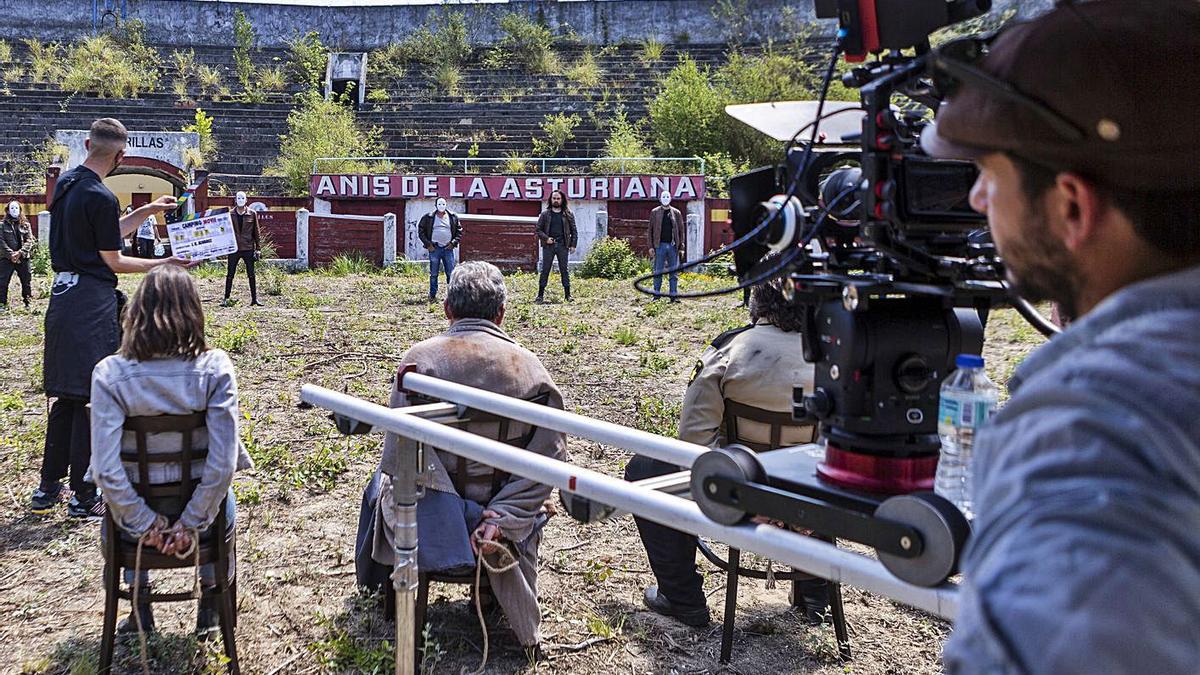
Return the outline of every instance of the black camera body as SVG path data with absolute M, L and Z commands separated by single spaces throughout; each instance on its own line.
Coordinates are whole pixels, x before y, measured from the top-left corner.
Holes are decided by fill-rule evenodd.
M 862 63 L 867 53 L 884 54 L 847 72 L 842 81 L 860 90 L 861 134 L 840 139 L 841 147 L 806 145 L 789 148 L 784 163 L 735 176 L 730 183 L 733 230 L 738 238 L 762 230 L 735 251 L 735 265 L 742 280 L 761 279 L 776 266 L 783 266 L 783 290 L 806 312 L 802 356 L 816 367 L 814 391 L 797 392 L 794 408 L 796 419 L 819 420 L 828 460 L 817 469 L 823 478 L 846 487 L 887 494 L 931 489 L 939 446 L 936 428 L 940 384 L 960 353 L 980 354 L 988 309 L 1004 301 L 1003 268 L 986 230 L 986 218 L 969 207 L 969 192 L 978 174 L 973 162 L 931 159 L 919 149 L 919 134 L 942 98 L 930 74 L 928 34 L 938 28 L 990 10 L 990 0 L 830 0 L 817 3 L 818 17 L 838 17 L 840 45 L 850 63 Z

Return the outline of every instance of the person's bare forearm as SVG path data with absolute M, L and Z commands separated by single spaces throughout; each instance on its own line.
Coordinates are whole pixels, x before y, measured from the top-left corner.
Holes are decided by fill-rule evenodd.
M 116 254 L 106 256 L 102 251 L 102 257 L 107 265 L 116 274 L 133 273 L 146 273 L 155 267 L 173 262 L 171 258 L 155 259 L 148 259 L 129 257 L 117 252 L 110 252 Z

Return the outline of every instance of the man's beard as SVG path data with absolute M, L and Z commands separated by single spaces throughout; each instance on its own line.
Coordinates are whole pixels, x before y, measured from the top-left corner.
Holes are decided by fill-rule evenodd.
M 1052 301 L 1058 305 L 1060 314 L 1069 320 L 1076 318 L 1079 281 L 1077 266 L 1066 246 L 1051 232 L 1043 213 L 1035 207 L 1031 207 L 1027 223 L 1021 229 L 1020 239 L 1010 242 L 1002 254 L 1006 267 L 1006 276 L 1014 293 L 1031 302 Z

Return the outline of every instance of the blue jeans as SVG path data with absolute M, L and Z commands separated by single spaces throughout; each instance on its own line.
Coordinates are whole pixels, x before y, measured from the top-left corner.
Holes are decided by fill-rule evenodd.
M 661 291 L 662 277 L 659 273 L 668 268 L 672 269 L 678 266 L 679 262 L 678 247 L 673 243 L 661 243 L 656 247 L 653 270 L 656 275 L 653 279 L 654 291 Z M 677 274 L 672 272 L 669 276 L 669 290 L 672 295 L 677 294 Z
M 438 289 L 438 281 L 439 267 L 444 267 L 446 278 L 448 283 L 455 266 L 455 249 L 450 247 L 434 244 L 434 248 L 429 251 L 430 277 L 430 285 L 429 296 L 436 297 Z

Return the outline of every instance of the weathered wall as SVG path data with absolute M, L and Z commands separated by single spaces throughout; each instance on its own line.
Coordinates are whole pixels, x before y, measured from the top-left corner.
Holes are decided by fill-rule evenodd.
M 160 43 L 207 45 L 229 45 L 232 41 L 233 15 L 239 8 L 250 18 L 264 47 L 281 46 L 294 33 L 317 29 L 328 46 L 348 48 L 371 48 L 387 44 L 425 24 L 432 13 L 443 11 L 439 5 L 411 5 L 340 7 L 195 0 L 127 0 L 127 16 L 146 22 L 150 41 Z M 727 29 L 713 18 L 717 0 L 582 0 L 569 2 L 516 0 L 510 2 L 454 5 L 452 10 L 466 13 L 476 42 L 492 42 L 500 37 L 497 17 L 511 10 L 544 21 L 558 32 L 575 31 L 587 42 L 604 43 L 652 37 L 669 43 L 685 33 L 692 42 L 723 42 Z M 5 16 L 5 37 L 35 37 L 45 40 L 67 40 L 92 31 L 93 3 L 89 0 L 0 0 L 0 15 Z M 750 39 L 771 37 L 783 14 L 812 20 L 812 0 L 745 0 L 742 21 Z

